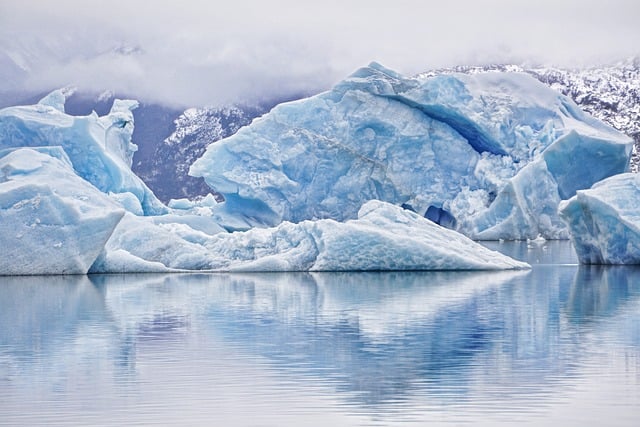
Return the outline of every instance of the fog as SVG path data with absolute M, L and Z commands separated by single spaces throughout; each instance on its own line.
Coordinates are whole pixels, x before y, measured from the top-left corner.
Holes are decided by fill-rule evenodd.
M 313 93 L 326 89 L 356 69 L 374 60 L 405 74 L 454 65 L 504 62 L 581 66 L 613 61 L 638 54 L 640 4 L 637 0 L 579 1 L 574 0 L 523 2 L 503 0 L 447 1 L 394 0 L 344 1 L 326 0 L 312 4 L 293 0 L 262 1 L 236 0 L 224 3 L 205 1 L 113 1 L 73 0 L 50 2 L 23 0 L 19 2 L 0 1 L 0 89 L 45 90 L 70 85 L 89 91 L 110 90 L 176 106 L 192 106 L 254 101 L 270 97 Z

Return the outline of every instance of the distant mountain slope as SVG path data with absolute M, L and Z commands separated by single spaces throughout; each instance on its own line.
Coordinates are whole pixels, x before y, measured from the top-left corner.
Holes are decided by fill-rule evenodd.
M 142 153 L 135 162 L 134 169 L 137 169 L 141 176 L 154 190 L 160 199 L 166 201 L 172 198 L 184 198 L 207 194 L 212 191 L 201 178 L 194 178 L 188 175 L 190 165 L 202 155 L 208 145 L 221 139 L 232 135 L 241 127 L 250 123 L 252 119 L 267 111 L 266 107 L 245 107 L 231 106 L 220 108 L 190 108 L 175 118 L 173 132 L 167 137 L 150 148 L 148 153 Z

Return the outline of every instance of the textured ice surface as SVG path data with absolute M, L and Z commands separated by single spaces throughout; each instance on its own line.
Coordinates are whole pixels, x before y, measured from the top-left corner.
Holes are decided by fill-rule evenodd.
M 0 246 L 2 253 L 0 257 L 0 275 L 51 274 L 86 274 L 125 212 L 116 202 L 76 175 L 66 154 L 60 147 L 46 147 L 40 151 L 26 148 L 16 150 L 0 158 Z
M 590 189 L 578 191 L 576 195 L 567 201 L 563 201 L 560 206 L 560 216 L 567 222 L 576 252 L 581 263 L 592 264 L 640 264 L 640 194 L 640 175 L 628 173 L 614 176 L 596 184 Z
M 308 219 L 329 218 L 341 221 L 355 217 L 364 202 L 375 199 L 405 206 L 423 215 L 432 207 L 453 215 L 460 230 L 478 239 L 544 237 L 564 237 L 567 232 L 556 212 L 558 200 L 573 196 L 576 189 L 587 188 L 599 179 L 625 171 L 631 151 L 631 140 L 581 112 L 573 102 L 527 75 L 518 73 L 491 73 L 471 75 L 446 75 L 423 79 L 403 77 L 375 63 L 357 71 L 330 91 L 304 100 L 283 104 L 230 137 L 209 146 L 207 152 L 191 167 L 191 174 L 204 177 L 208 184 L 224 195 L 226 201 L 215 209 L 216 218 L 229 229 L 248 228 L 253 225 L 275 225 L 284 220 L 296 222 Z M 539 172 L 543 182 L 530 182 Z M 527 179 L 515 176 L 521 171 L 528 175 Z
M 528 268 L 527 264 L 516 261 L 499 253 L 489 250 L 458 233 L 439 226 L 410 211 L 379 201 L 371 201 L 362 206 L 357 219 L 342 223 L 332 220 L 304 221 L 297 224 L 286 222 L 272 228 L 255 228 L 245 232 L 208 234 L 194 229 L 186 224 L 154 223 L 152 218 L 127 215 L 118 226 L 92 270 L 98 272 L 185 270 L 246 271 L 339 271 L 362 270 L 487 270 Z
M 461 231 L 475 239 L 493 240 L 502 239 L 533 239 L 539 236 L 549 239 L 568 239 L 568 230 L 557 214 L 558 203 L 575 195 L 577 190 L 587 188 L 604 178 L 623 172 L 627 169 L 631 146 L 623 138 L 619 144 L 605 135 L 590 136 L 571 131 L 553 143 L 540 157 L 525 167 L 502 188 L 489 208 L 470 218 L 462 224 Z
M 110 113 L 100 118 L 95 114 L 78 117 L 65 114 L 64 109 L 65 95 L 59 90 L 51 93 L 36 105 L 11 107 L 0 110 L 0 148 L 34 147 L 47 146 L 61 146 L 70 160 L 77 174 L 105 193 L 130 193 L 136 197 L 144 214 L 151 215 L 165 213 L 166 208 L 131 170 L 132 157 L 137 148 L 131 141 L 131 135 L 133 131 L 133 111 L 138 105 L 136 101 L 122 100 L 115 100 Z M 129 204 L 124 207 L 133 206 Z

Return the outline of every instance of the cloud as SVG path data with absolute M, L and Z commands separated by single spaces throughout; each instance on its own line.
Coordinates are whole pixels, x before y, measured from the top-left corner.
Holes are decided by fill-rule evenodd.
M 640 13 L 640 3 L 634 0 L 580 1 L 576 0 L 523 2 L 504 0 L 449 1 L 405 0 L 388 1 L 368 0 L 305 2 L 291 0 L 214 2 L 202 1 L 127 1 L 61 0 L 54 2 L 22 0 L 0 4 L 0 61 L 0 73 L 4 64 L 10 62 L 18 65 L 0 89 L 14 85 L 40 91 L 71 84 L 86 90 L 110 89 L 120 93 L 130 93 L 143 99 L 185 106 L 226 103 L 301 93 L 311 93 L 326 89 L 358 67 L 375 60 L 406 74 L 452 65 L 510 61 L 542 63 L 570 66 L 617 59 L 639 53 L 640 27 L 633 21 Z

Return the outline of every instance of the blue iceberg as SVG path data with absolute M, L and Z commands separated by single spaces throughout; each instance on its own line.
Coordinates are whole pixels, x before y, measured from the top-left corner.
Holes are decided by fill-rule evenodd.
M 359 70 L 329 91 L 310 98 L 281 105 L 232 136 L 209 146 L 205 154 L 191 166 L 192 176 L 203 177 L 212 188 L 224 195 L 225 200 L 213 213 L 219 222 L 231 230 L 326 218 L 342 221 L 355 218 L 361 206 L 369 200 L 382 200 L 435 218 L 476 239 L 520 239 L 537 237 L 560 238 L 567 236 L 566 228 L 557 215 L 557 203 L 599 180 L 627 170 L 633 140 L 585 114 L 570 100 L 527 75 L 519 73 L 490 73 L 471 75 L 446 75 L 427 78 L 407 78 L 374 63 Z
M 57 146 L 62 147 L 77 174 L 103 192 L 117 195 L 128 209 L 147 215 L 155 215 L 166 213 L 167 209 L 155 196 L 142 180 L 131 171 L 133 155 L 137 148 L 131 141 L 134 120 L 132 111 L 137 107 L 138 102 L 129 100 L 115 100 L 110 113 L 100 118 L 94 113 L 88 116 L 71 116 L 64 112 L 65 95 L 62 90 L 57 90 L 45 97 L 36 105 L 11 107 L 0 110 L 0 149 L 10 150 L 11 148 Z
M 627 173 L 614 176 L 595 184 L 591 189 L 577 191 L 576 195 L 567 201 L 563 201 L 560 205 L 560 214 L 563 220 L 568 224 L 572 242 L 581 263 L 590 264 L 640 264 L 640 209 L 637 201 L 640 200 L 640 174 Z
M 340 222 L 332 219 L 306 220 L 296 223 L 281 220 L 275 227 L 228 233 L 229 223 L 240 229 L 254 220 L 244 216 L 228 216 L 227 230 L 218 224 L 221 206 L 212 195 L 196 200 L 173 200 L 168 207 L 163 206 L 129 168 L 134 147 L 130 143 L 133 102 L 116 102 L 110 114 L 104 117 L 96 116 L 74 117 L 64 113 L 64 95 L 57 90 L 34 106 L 6 108 L 0 112 L 0 245 L 12 251 L 0 260 L 0 275 L 191 271 L 313 271 L 378 270 L 475 270 L 524 269 L 528 265 L 482 247 L 461 234 L 442 227 L 409 210 L 381 201 L 370 201 L 359 207 L 354 219 Z M 444 211 L 436 211 L 438 219 L 444 223 L 450 220 Z M 451 131 L 443 128 L 455 140 L 462 140 Z M 404 173 L 399 164 L 397 174 Z

